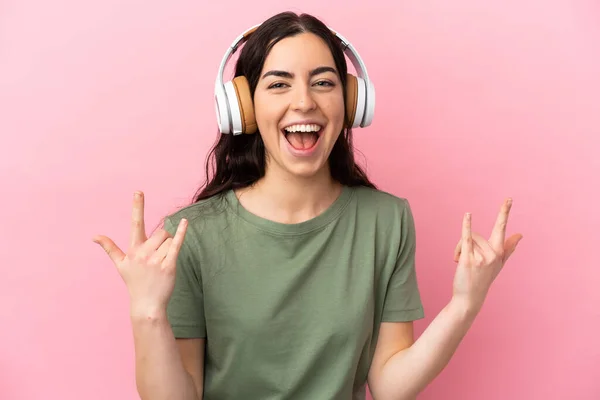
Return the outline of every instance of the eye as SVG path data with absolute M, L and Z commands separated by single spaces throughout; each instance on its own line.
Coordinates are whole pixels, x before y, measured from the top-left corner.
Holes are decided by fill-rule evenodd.
M 314 84 L 318 86 L 323 86 L 327 87 L 330 86 L 334 86 L 334 84 L 333 83 L 329 81 L 323 80 L 324 81 L 319 81 Z
M 278 82 L 280 83 L 274 83 L 268 86 L 268 89 L 278 89 L 282 88 L 287 85 L 284 83 Z

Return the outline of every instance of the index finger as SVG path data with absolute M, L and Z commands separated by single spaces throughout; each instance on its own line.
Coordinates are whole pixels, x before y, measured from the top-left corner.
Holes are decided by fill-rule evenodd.
M 132 247 L 140 244 L 146 241 L 146 237 L 144 217 L 144 194 L 141 192 L 136 192 L 134 195 L 132 215 L 130 244 Z
M 174 236 L 171 244 L 168 250 L 167 256 L 166 256 L 164 261 L 165 265 L 171 265 L 175 266 L 178 255 L 183 243 L 184 239 L 187 229 L 188 224 L 186 219 L 182 218 L 179 223 L 177 230 Z
M 504 246 L 506 231 L 510 210 L 512 206 L 512 199 L 508 198 L 504 202 L 498 215 L 491 235 L 489 240 L 491 245 L 495 250 L 499 251 L 503 250 Z

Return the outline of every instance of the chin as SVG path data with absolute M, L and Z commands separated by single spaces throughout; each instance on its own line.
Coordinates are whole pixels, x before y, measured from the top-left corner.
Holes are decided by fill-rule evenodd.
M 321 175 L 324 173 L 328 173 L 329 167 L 326 147 L 325 143 L 318 143 L 309 155 L 301 154 L 290 152 L 289 145 L 286 140 L 282 154 L 281 160 L 283 169 L 293 176 L 304 179 L 313 178 Z
M 308 164 L 301 165 L 295 164 L 297 165 L 285 165 L 285 169 L 292 175 L 297 178 L 306 179 L 315 178 L 321 175 L 325 172 L 328 172 L 328 164 L 323 165 L 323 164 L 314 165 Z

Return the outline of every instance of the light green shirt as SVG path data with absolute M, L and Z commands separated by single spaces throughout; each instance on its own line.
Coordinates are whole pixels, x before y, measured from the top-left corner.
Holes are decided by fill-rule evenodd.
M 406 199 L 365 187 L 344 187 L 340 196 L 325 212 L 310 220 L 296 224 L 281 224 L 258 217 L 243 208 L 232 191 L 186 207 L 166 219 L 165 228 L 173 234 L 181 217 L 186 217 L 190 223 L 178 260 L 175 289 L 168 307 L 168 317 L 176 338 L 206 338 L 204 400 L 351 400 L 365 399 L 365 386 L 382 321 L 413 321 L 424 316 L 415 273 L 415 227 L 410 207 Z

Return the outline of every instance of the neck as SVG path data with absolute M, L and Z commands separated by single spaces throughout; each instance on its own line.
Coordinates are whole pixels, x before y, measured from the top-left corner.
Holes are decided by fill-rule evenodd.
M 238 191 L 238 196 L 242 205 L 251 212 L 266 219 L 282 223 L 299 223 L 314 218 L 326 210 L 338 197 L 342 189 L 342 185 L 332 179 L 328 168 L 324 168 L 317 174 L 308 178 L 292 176 L 281 171 L 267 168 L 265 176 L 254 185 Z

